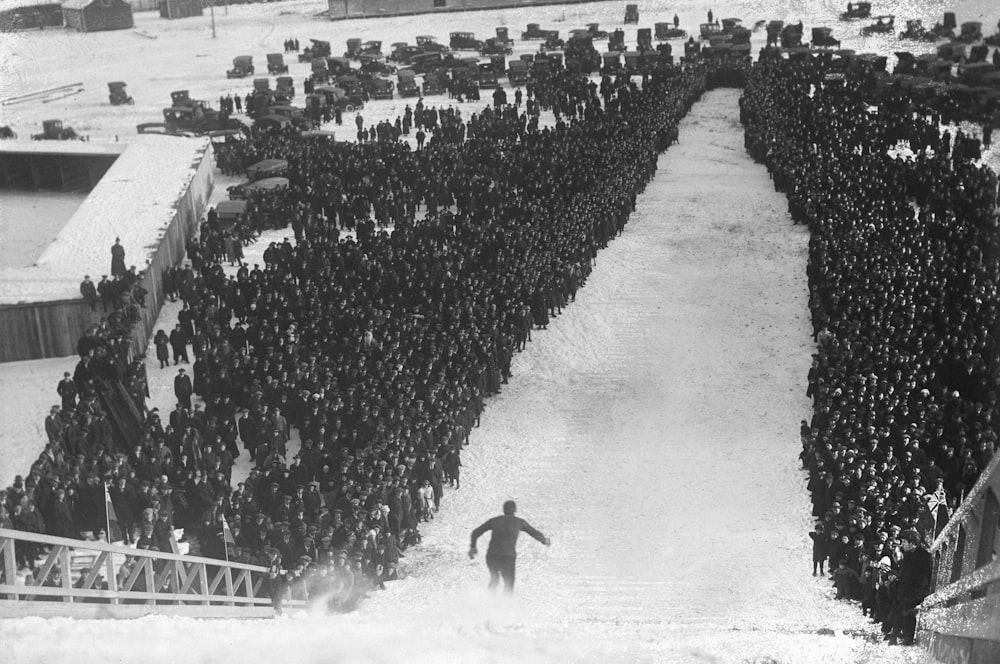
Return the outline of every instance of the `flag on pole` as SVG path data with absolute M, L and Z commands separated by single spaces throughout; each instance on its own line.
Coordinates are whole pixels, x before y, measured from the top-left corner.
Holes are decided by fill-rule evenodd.
M 225 558 L 228 564 L 228 552 L 231 544 L 234 548 L 236 544 L 230 528 L 224 514 L 222 516 L 223 536 L 224 540 Z
M 106 484 L 104 484 L 104 490 L 106 509 L 106 517 L 107 527 L 106 531 L 109 543 L 123 540 L 123 538 L 119 522 L 111 497 Z
M 231 545 L 235 547 L 236 543 L 230 528 L 226 519 L 223 514 L 222 519 L 223 533 L 224 541 L 227 546 Z

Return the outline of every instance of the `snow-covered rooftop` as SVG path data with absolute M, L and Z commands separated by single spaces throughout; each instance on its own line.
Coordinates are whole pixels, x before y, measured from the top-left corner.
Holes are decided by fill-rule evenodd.
M 0 12 L 3 12 L 26 7 L 37 7 L 63 4 L 58 0 L 47 1 L 45 0 L 0 0 Z
M 142 135 L 128 145 L 55 239 L 42 253 L 35 265 L 25 268 L 0 270 L 0 304 L 68 299 L 79 297 L 78 287 L 84 273 L 96 278 L 110 271 L 110 248 L 118 236 L 126 252 L 126 265 L 136 265 L 141 271 L 174 217 L 177 200 L 189 185 L 210 144 L 208 138 L 186 139 L 164 136 Z M 4 224 L 32 222 L 28 220 L 5 220 Z
M 97 155 L 121 155 L 129 145 L 122 143 L 95 143 L 87 141 L 23 140 L 9 140 L 0 142 L 0 155 L 7 154 L 68 154 L 84 156 Z

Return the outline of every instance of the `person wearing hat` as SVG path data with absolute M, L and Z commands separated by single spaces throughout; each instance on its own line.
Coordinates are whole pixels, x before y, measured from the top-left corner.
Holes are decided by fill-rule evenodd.
M 550 539 L 534 528 L 523 519 L 516 516 L 516 502 L 508 499 L 503 505 L 503 515 L 491 518 L 471 532 L 469 555 L 470 559 L 477 555 L 477 542 L 480 536 L 490 530 L 491 538 L 485 561 L 490 573 L 489 589 L 495 589 L 502 576 L 506 593 L 512 593 L 515 581 L 516 549 L 518 536 L 522 530 L 547 547 L 551 545 Z
M 174 380 L 174 393 L 179 404 L 186 408 L 192 408 L 191 398 L 193 394 L 193 385 L 190 377 L 186 375 L 185 368 L 180 368 L 177 375 Z
M 63 411 L 71 412 L 75 409 L 77 404 L 78 390 L 76 383 L 74 381 L 70 372 L 64 372 L 63 379 L 57 384 L 57 393 L 61 398 L 62 402 L 61 406 Z
M 904 553 L 898 572 L 898 583 L 896 589 L 896 600 L 890 619 L 892 630 L 889 637 L 889 645 L 912 645 L 914 640 L 917 608 L 929 592 L 933 565 L 931 553 L 923 546 L 920 534 L 915 529 L 907 529 L 900 533 L 901 546 Z

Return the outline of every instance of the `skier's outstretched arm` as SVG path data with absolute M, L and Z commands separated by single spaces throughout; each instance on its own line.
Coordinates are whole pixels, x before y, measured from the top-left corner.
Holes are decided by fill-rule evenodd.
M 541 543 L 546 546 L 550 546 L 551 540 L 526 522 L 524 522 L 522 530 Z
M 486 532 L 492 529 L 493 519 L 490 519 L 479 527 L 472 531 L 469 552 L 469 559 L 474 558 L 477 554 L 477 540 Z

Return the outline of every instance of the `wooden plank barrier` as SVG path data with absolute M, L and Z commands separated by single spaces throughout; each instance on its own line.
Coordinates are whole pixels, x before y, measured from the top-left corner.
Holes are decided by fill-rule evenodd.
M 130 618 L 153 614 L 211 618 L 268 618 L 273 616 L 271 600 L 266 590 L 267 569 L 259 566 L 193 556 L 136 549 L 126 546 L 94 541 L 84 541 L 0 528 L 0 618 L 64 616 L 82 618 Z M 18 547 L 26 547 L 42 561 L 34 574 L 27 575 L 35 585 L 28 585 L 18 574 Z M 284 601 L 285 608 L 302 608 L 307 604 L 303 597 Z
M 1000 456 L 998 453 L 984 471 L 976 484 L 939 534 L 930 549 L 934 560 L 932 593 L 921 604 L 918 614 L 919 641 L 936 659 L 945 664 L 995 664 L 1000 661 L 1000 558 L 995 554 L 1000 535 Z

